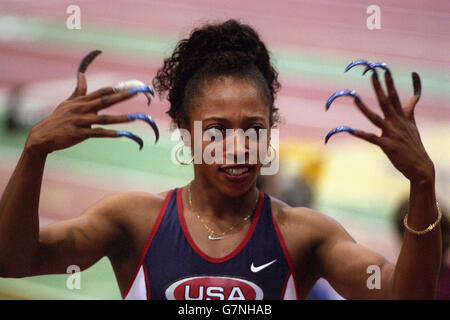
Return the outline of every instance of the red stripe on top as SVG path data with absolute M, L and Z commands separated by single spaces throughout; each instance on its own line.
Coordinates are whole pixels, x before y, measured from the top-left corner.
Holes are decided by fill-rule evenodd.
M 149 279 L 148 270 L 146 264 L 143 264 L 144 277 L 145 281 L 146 290 L 147 296 L 147 300 L 150 300 L 151 298 L 151 294 L 150 290 Z
M 254 218 L 247 233 L 245 237 L 238 247 L 226 256 L 219 258 L 215 258 L 211 257 L 206 254 L 196 245 L 191 236 L 187 227 L 184 215 L 182 200 L 182 188 L 177 190 L 177 205 L 179 220 L 184 234 L 188 242 L 191 246 L 194 251 L 202 258 L 207 261 L 213 263 L 221 263 L 233 258 L 243 249 L 250 239 L 255 229 L 260 216 L 260 214 L 264 200 L 264 194 L 259 190 L 259 198 L 257 207 Z
M 152 228 L 144 246 L 144 248 L 136 270 L 131 282 L 130 283 L 128 288 L 122 298 L 125 299 L 129 292 L 135 280 L 146 255 L 147 251 L 150 246 L 153 239 L 158 229 L 168 205 L 173 192 L 173 190 L 170 190 L 167 194 L 162 205 L 158 214 L 158 216 Z
M 290 273 L 292 274 L 294 281 L 295 291 L 296 295 L 296 299 L 298 299 L 299 295 L 298 291 L 296 275 L 294 266 L 293 265 L 290 255 L 285 244 L 284 239 L 280 231 L 275 219 L 273 215 L 272 216 L 273 224 L 283 252 L 290 269 Z M 289 278 L 289 274 L 286 281 L 286 286 L 283 291 L 283 294 L 281 298 L 283 297 L 287 286 L 287 281 Z

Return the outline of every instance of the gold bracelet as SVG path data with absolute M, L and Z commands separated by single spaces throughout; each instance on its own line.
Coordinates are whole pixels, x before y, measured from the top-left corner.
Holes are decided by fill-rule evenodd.
M 408 214 L 405 215 L 404 221 L 404 225 L 407 230 L 412 233 L 416 235 L 423 235 L 433 230 L 440 222 L 442 217 L 442 213 L 438 203 L 437 201 L 436 203 L 438 211 L 438 217 L 436 221 L 432 224 L 429 225 L 426 229 L 419 231 L 417 231 L 411 228 L 407 225 L 407 220 Z

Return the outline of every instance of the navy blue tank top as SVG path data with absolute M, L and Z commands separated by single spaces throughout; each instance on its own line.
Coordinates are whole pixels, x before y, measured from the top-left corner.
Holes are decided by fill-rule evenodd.
M 246 236 L 237 248 L 227 255 L 221 258 L 210 257 L 200 250 L 192 239 L 187 229 L 184 217 L 181 194 L 183 188 L 176 188 L 167 194 L 155 223 L 146 242 L 138 267 L 130 286 L 123 297 L 127 299 L 212 300 L 216 299 L 225 300 L 259 300 L 298 299 L 297 285 L 293 266 L 279 229 L 272 215 L 270 197 L 261 191 L 257 208 Z

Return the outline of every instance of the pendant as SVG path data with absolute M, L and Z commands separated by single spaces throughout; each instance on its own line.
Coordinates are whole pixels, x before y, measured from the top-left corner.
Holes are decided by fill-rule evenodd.
M 212 236 L 210 233 L 208 236 L 208 239 L 213 241 L 216 240 L 221 240 L 225 238 L 223 237 L 218 237 Z

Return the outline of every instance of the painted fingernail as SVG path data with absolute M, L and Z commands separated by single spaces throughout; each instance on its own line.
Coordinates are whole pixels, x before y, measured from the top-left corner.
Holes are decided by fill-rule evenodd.
M 145 94 L 147 98 L 148 102 L 147 104 L 150 105 L 152 98 L 153 100 L 154 95 L 154 91 L 152 87 L 150 86 L 142 85 L 144 86 L 140 86 L 131 88 L 128 90 L 130 94 L 133 94 L 141 92 Z
M 140 114 L 142 113 L 139 113 L 135 114 L 128 114 L 127 117 L 130 120 L 140 120 L 144 121 L 149 124 L 152 128 L 155 134 L 156 140 L 155 139 L 155 144 L 158 142 L 159 138 L 159 131 L 155 121 L 154 121 L 150 115 Z
M 77 75 L 80 72 L 84 74 L 88 67 L 97 56 L 103 52 L 100 50 L 94 50 L 90 52 L 82 59 L 82 60 L 79 66 Z
M 421 95 L 421 82 L 420 77 L 417 72 L 412 72 L 413 87 L 414 91 L 414 95 L 419 97 L 419 99 L 416 101 L 419 101 Z
M 378 75 L 375 69 L 372 65 L 373 63 L 367 60 L 363 60 L 361 59 L 352 62 L 345 68 L 345 72 L 349 71 L 349 70 L 358 65 L 365 65 L 366 67 L 362 75 L 366 75 L 365 74 L 368 70 L 372 70 L 377 78 L 378 78 Z
M 330 96 L 326 103 L 326 110 L 328 110 L 332 103 L 335 99 L 341 96 L 352 96 L 357 102 L 361 102 L 361 101 L 357 94 L 355 90 L 351 90 L 345 89 L 336 92 Z
M 344 72 L 346 72 L 353 68 L 354 67 L 358 65 L 366 65 L 368 67 L 370 66 L 371 62 L 366 60 L 358 59 L 360 60 L 353 61 L 349 64 L 347 66 Z
M 141 150 L 143 147 L 143 140 L 138 136 L 130 132 L 126 131 L 116 131 L 117 136 L 126 137 L 136 142 L 139 146 L 139 150 Z
M 385 63 L 381 63 L 377 62 L 378 63 L 371 63 L 370 66 L 371 67 L 367 66 L 363 73 L 363 75 L 369 70 L 372 68 L 374 70 L 378 67 L 384 69 L 390 78 L 391 76 L 391 72 L 390 70 Z
M 335 128 L 328 132 L 328 133 L 325 138 L 325 145 L 331 137 L 332 136 L 337 133 L 344 132 L 348 132 L 352 134 L 353 134 L 357 131 L 356 130 L 347 126 L 340 126 L 336 128 Z
M 131 88 L 129 89 L 129 93 L 133 93 L 131 94 L 142 92 L 146 92 L 152 94 L 150 95 L 154 95 L 154 92 L 152 87 L 144 85 L 145 86 L 140 86 Z

